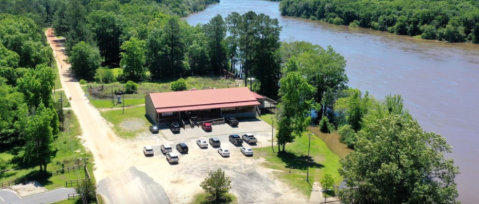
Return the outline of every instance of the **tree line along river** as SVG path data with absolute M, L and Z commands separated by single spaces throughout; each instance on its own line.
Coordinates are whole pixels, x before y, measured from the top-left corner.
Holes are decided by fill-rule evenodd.
M 455 44 L 424 40 L 361 28 L 352 28 L 345 26 L 337 26 L 317 21 L 281 16 L 279 10 L 279 3 L 275 2 L 256 0 L 222 0 L 221 3 L 209 6 L 206 10 L 191 15 L 185 19 L 190 25 L 205 24 L 218 13 L 224 17 L 232 12 L 245 13 L 251 10 L 257 13 L 263 13 L 277 19 L 282 27 L 281 39 L 286 41 L 291 40 L 307 41 L 325 47 L 330 44 L 334 49 L 345 57 L 347 61 L 346 71 L 349 78 L 349 86 L 365 91 L 369 91 L 375 98 L 381 99 L 390 94 L 400 94 L 404 99 L 405 106 L 419 122 L 425 131 L 438 133 L 447 139 L 448 143 L 454 148 L 453 153 L 447 156 L 454 159 L 461 172 L 456 178 L 459 194 L 459 200 L 463 203 L 476 203 L 479 198 L 479 175 L 475 175 L 479 170 L 479 125 L 477 124 L 479 115 L 479 44 Z

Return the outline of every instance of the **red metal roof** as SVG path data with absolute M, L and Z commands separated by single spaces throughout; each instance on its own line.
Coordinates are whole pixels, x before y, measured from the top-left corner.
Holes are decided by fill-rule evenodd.
M 265 97 L 252 91 L 251 90 L 252 94 L 256 97 L 254 98 L 261 99 L 265 99 Z
M 214 89 L 186 91 L 176 92 L 154 93 L 149 94 L 154 105 L 158 113 L 173 112 L 193 110 L 197 110 L 232 107 L 249 106 L 260 105 L 255 96 L 247 87 L 242 87 L 238 88 Z

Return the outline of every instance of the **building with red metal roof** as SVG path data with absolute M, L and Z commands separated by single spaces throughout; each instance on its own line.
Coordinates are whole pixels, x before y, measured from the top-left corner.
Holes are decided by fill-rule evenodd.
M 264 97 L 251 91 L 246 87 L 240 87 L 238 88 L 212 89 L 183 91 L 177 92 L 153 93 L 148 94 L 145 98 L 145 103 L 146 115 L 152 120 L 159 124 L 165 123 L 166 124 L 176 121 L 182 120 L 187 122 L 193 120 L 198 120 L 198 121 L 216 118 L 229 117 L 243 118 L 248 117 L 255 117 L 258 110 L 259 103 Z

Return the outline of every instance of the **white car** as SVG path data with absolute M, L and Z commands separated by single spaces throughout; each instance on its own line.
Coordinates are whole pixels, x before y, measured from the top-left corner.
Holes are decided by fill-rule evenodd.
M 205 140 L 199 139 L 201 140 L 198 140 L 196 141 L 197 145 L 201 148 L 208 148 L 208 142 Z
M 153 156 L 154 154 L 153 147 L 151 146 L 146 146 L 143 148 L 143 152 L 145 156 L 148 155 L 149 155 Z
M 253 150 L 251 148 L 243 147 L 241 148 L 241 152 L 245 155 L 249 156 L 253 156 Z
M 166 154 L 166 158 L 169 163 L 179 163 L 179 158 L 177 154 L 173 152 L 170 152 Z
M 170 144 L 164 144 L 162 145 L 161 146 L 161 150 L 163 154 L 165 154 L 173 151 L 172 150 L 172 149 Z
M 225 157 L 229 157 L 230 155 L 230 154 L 229 150 L 224 148 L 220 148 L 219 150 L 218 148 L 218 152 L 221 156 Z

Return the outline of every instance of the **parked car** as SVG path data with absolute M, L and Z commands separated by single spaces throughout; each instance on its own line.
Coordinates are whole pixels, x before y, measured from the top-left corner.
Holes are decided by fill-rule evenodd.
M 218 148 L 218 152 L 221 156 L 225 157 L 229 157 L 230 155 L 230 154 L 229 150 L 224 148 L 220 148 L 219 150 Z
M 166 158 L 169 163 L 177 163 L 179 162 L 179 158 L 177 154 L 173 152 L 170 152 L 166 154 Z
M 159 127 L 157 125 L 153 125 L 149 127 L 150 132 L 154 134 L 158 134 L 159 132 Z
M 226 123 L 233 127 L 237 127 L 239 123 L 237 119 L 236 118 L 232 118 L 226 117 L 225 120 Z
M 173 151 L 172 150 L 172 149 L 170 144 L 164 144 L 162 145 L 161 146 L 161 150 L 163 154 L 165 154 Z
M 202 124 L 201 122 L 201 126 L 204 131 L 212 131 L 212 128 L 211 123 L 207 123 L 203 122 Z
M 154 154 L 153 147 L 151 146 L 146 146 L 143 148 L 143 152 L 145 156 L 149 155 L 153 156 Z
M 242 153 L 247 156 L 253 156 L 253 150 L 250 148 L 242 147 L 241 150 Z
M 205 140 L 200 140 L 202 139 L 196 141 L 197 145 L 201 148 L 208 148 L 208 142 Z
M 209 141 L 209 142 L 212 147 L 219 147 L 221 146 L 221 142 L 220 142 L 219 138 L 215 137 L 214 138 L 210 138 Z
M 255 138 L 253 134 L 249 133 L 245 133 L 247 134 L 242 135 L 242 139 L 249 144 L 255 144 L 257 143 L 257 139 Z
M 183 154 L 187 154 L 188 152 L 188 146 L 184 143 L 180 143 L 176 145 L 176 149 L 179 150 L 177 151 Z
M 242 145 L 243 142 L 239 135 L 235 135 L 237 134 L 233 135 L 229 135 L 229 141 L 236 146 L 238 146 Z
M 171 122 L 170 128 L 173 133 L 180 133 L 180 126 L 178 122 L 173 122 L 172 124 Z

